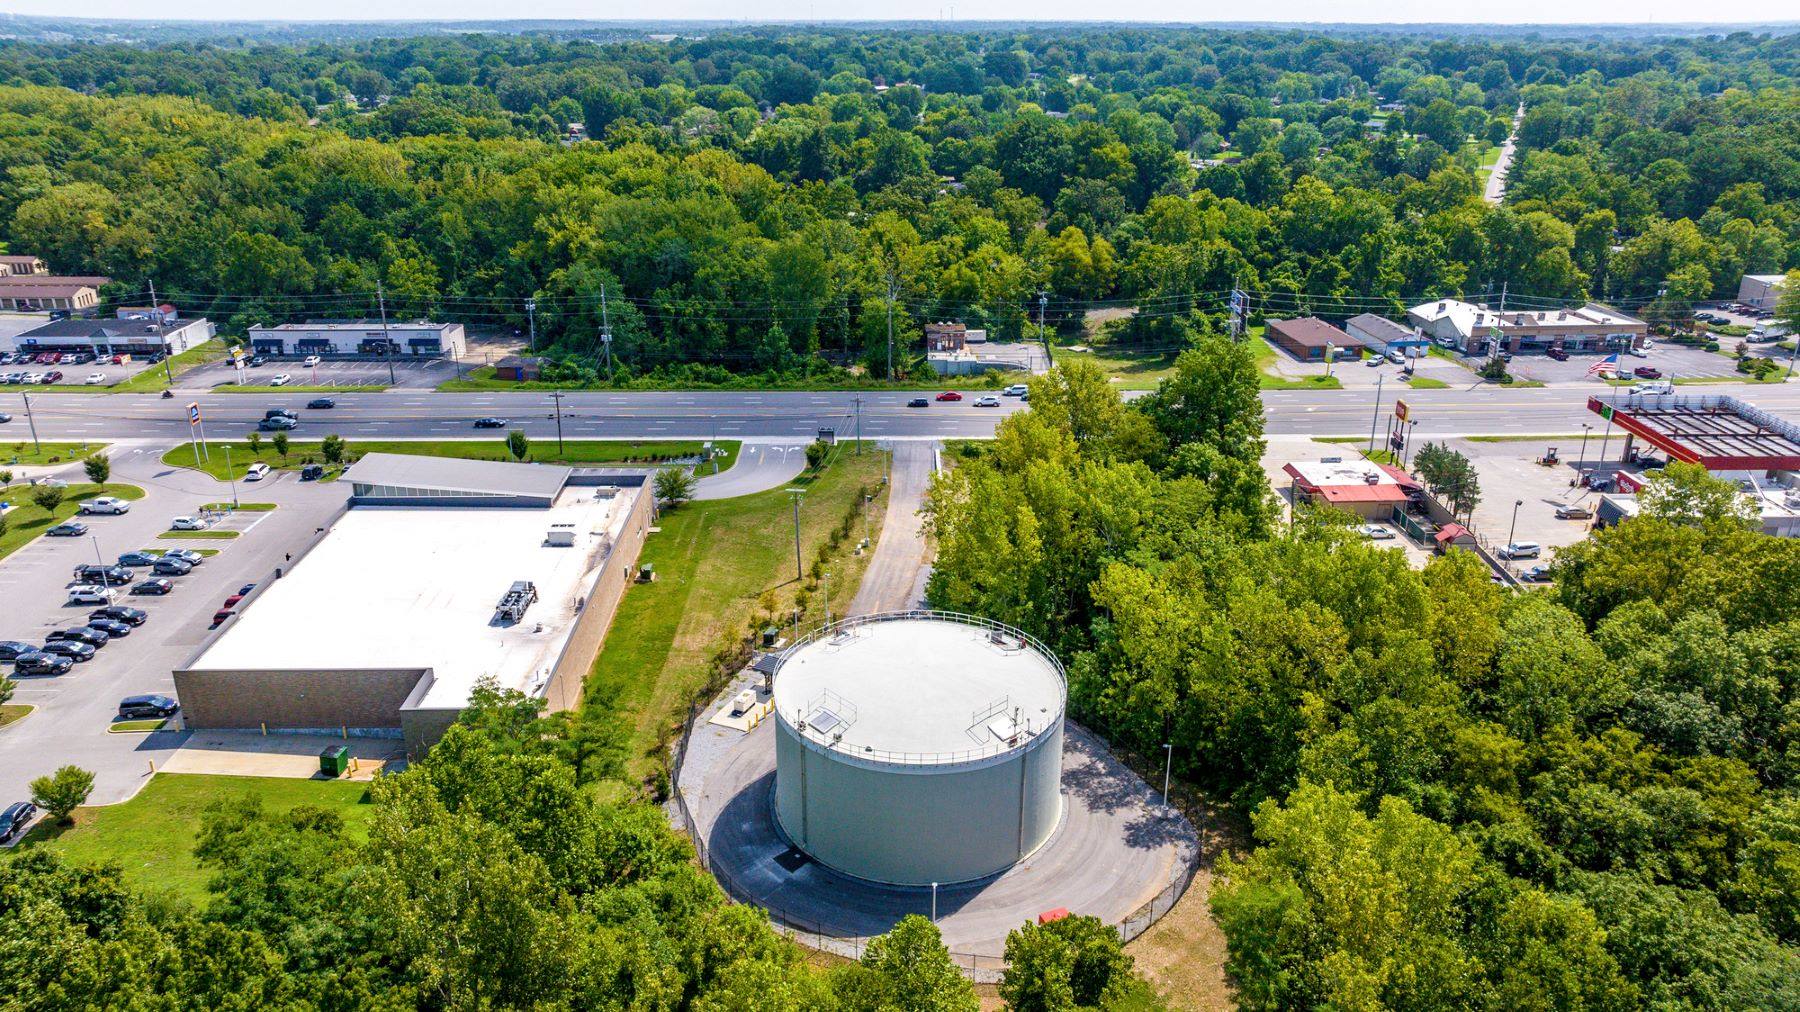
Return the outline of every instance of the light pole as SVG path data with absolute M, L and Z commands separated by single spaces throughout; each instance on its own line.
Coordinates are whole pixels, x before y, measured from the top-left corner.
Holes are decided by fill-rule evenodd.
M 41 445 L 35 425 L 35 420 L 32 412 L 29 394 L 22 393 L 25 413 L 30 429 L 34 447 L 34 452 L 41 454 Z
M 97 562 L 104 569 L 106 565 L 98 541 L 97 535 L 90 535 L 90 537 L 95 549 Z
M 564 454 L 564 449 L 562 425 L 562 415 L 560 402 L 564 392 L 557 390 L 551 393 L 553 400 L 557 435 L 558 455 L 560 459 Z
M 1165 775 L 1162 792 L 1164 805 L 1169 806 L 1169 796 L 1170 776 L 1172 768 L 1172 743 L 1165 743 L 1163 747 L 1165 751 Z
M 931 904 L 931 919 L 934 924 L 937 922 L 937 903 L 938 883 L 934 880 L 931 884 L 932 893 Z
M 1591 424 L 1583 422 L 1582 426 L 1584 431 L 1579 459 L 1577 468 L 1578 474 L 1578 479 L 1584 479 L 1585 452 L 1588 439 L 1592 428 Z
M 1510 552 L 1510 547 L 1514 542 L 1514 536 L 1516 533 L 1516 522 L 1518 510 L 1522 505 L 1523 499 L 1516 499 L 1512 516 L 1507 544 Z
M 225 452 L 226 466 L 226 476 L 225 481 L 230 485 L 234 512 L 239 507 L 236 489 L 236 482 L 232 470 L 228 443 L 221 445 Z
M 785 490 L 790 496 L 793 506 L 794 541 L 796 570 L 796 581 L 802 579 L 803 574 L 801 558 L 800 521 L 798 509 L 805 490 L 801 488 L 789 488 Z
M 1375 445 L 1375 435 L 1379 417 L 1379 410 L 1381 399 L 1382 383 L 1384 376 L 1378 375 L 1377 389 L 1375 399 L 1374 412 L 1372 416 L 1369 444 L 1369 451 L 1372 456 Z

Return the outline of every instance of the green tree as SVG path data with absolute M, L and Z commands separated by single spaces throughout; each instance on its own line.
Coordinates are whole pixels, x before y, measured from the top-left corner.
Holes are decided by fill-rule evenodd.
M 658 500 L 666 506 L 674 507 L 693 498 L 697 482 L 693 475 L 688 469 L 681 467 L 665 467 L 658 471 L 654 480 L 654 491 Z
M 84 471 L 90 482 L 97 484 L 103 484 L 110 478 L 111 472 L 110 460 L 102 454 L 96 453 L 84 459 L 83 464 Z
M 1200 338 L 1196 346 L 1177 357 L 1174 374 L 1163 380 L 1153 393 L 1136 404 L 1171 444 L 1177 446 L 1203 440 L 1230 458 L 1256 461 L 1262 452 L 1263 416 L 1260 395 L 1260 375 L 1248 345 L 1212 335 Z
M 48 513 L 54 513 L 59 506 L 64 502 L 66 496 L 64 488 L 45 484 L 34 487 L 31 493 L 31 498 L 34 504 Z
M 1702 465 L 1672 460 L 1662 474 L 1651 479 L 1639 494 L 1640 515 L 1659 518 L 1674 523 L 1690 525 L 1721 523 L 1750 527 L 1761 519 L 1754 503 L 1741 493 L 1735 483 L 1716 478 Z
M 526 458 L 530 450 L 530 440 L 522 430 L 515 429 L 508 432 L 505 442 L 508 450 L 515 460 L 522 461 Z
M 321 443 L 321 455 L 326 462 L 333 465 L 340 464 L 345 459 L 346 445 L 342 437 L 335 434 L 331 434 L 324 437 Z
M 831 447 L 821 440 L 815 440 L 806 446 L 806 458 L 809 469 L 816 471 L 821 469 L 830 456 Z
M 1093 916 L 1071 916 L 1043 925 L 1029 923 L 1008 933 L 1005 950 L 1007 965 L 998 990 L 1012 1012 L 1061 1012 L 1077 1008 L 1100 1008 L 1133 984 L 1132 960 L 1123 950 L 1117 931 Z
M 271 443 L 276 453 L 284 459 L 288 456 L 290 441 L 288 435 L 282 431 L 277 431 L 271 438 Z
M 954 965 L 935 924 L 920 915 L 906 915 L 885 935 L 871 941 L 860 962 L 863 968 L 872 972 L 874 988 L 882 999 L 874 1008 L 888 1008 L 920 1012 L 972 1012 L 980 1007 L 973 986 Z
M 73 765 L 65 765 L 52 774 L 35 778 L 29 784 L 33 802 L 46 811 L 56 822 L 68 822 L 72 812 L 86 801 L 94 786 L 94 775 L 90 772 Z
M 259 456 L 262 439 L 260 432 L 252 431 L 246 437 L 246 442 L 250 453 L 254 456 Z

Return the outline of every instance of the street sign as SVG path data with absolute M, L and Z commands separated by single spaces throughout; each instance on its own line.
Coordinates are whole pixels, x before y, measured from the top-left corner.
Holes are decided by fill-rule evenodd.
M 1400 421 L 1404 422 L 1409 420 L 1409 407 L 1404 400 L 1396 400 L 1394 410 L 1395 417 Z
M 191 402 L 187 407 L 190 419 L 190 425 L 198 424 L 202 418 L 199 402 Z

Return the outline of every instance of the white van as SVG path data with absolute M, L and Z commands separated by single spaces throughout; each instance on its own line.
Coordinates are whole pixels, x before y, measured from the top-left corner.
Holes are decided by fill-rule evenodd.
M 269 473 L 270 469 L 269 465 L 263 462 L 256 462 L 248 466 L 245 476 L 243 480 L 252 482 L 262 480 Z
M 1635 396 L 1653 396 L 1673 394 L 1675 389 L 1671 380 L 1658 380 L 1638 383 L 1629 388 L 1629 394 Z

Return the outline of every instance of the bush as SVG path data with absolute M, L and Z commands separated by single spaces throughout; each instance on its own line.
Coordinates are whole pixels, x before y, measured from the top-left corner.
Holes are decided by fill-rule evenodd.
M 110 462 L 103 454 L 94 454 L 83 461 L 84 472 L 93 484 L 104 484 L 110 477 Z
M 38 777 L 29 782 L 33 802 L 45 810 L 56 822 L 67 822 L 74 809 L 85 803 L 94 786 L 94 775 L 90 772 L 72 765 L 66 765 L 51 775 Z
M 809 469 L 819 471 L 830 457 L 831 447 L 823 441 L 815 440 L 806 447 L 806 458 Z
M 659 501 L 669 508 L 693 498 L 696 482 L 691 473 L 680 467 L 670 467 L 659 470 L 654 480 L 654 493 Z
M 46 485 L 41 485 L 34 488 L 31 494 L 32 502 L 48 513 L 53 513 L 64 502 L 65 493 L 62 488 Z

